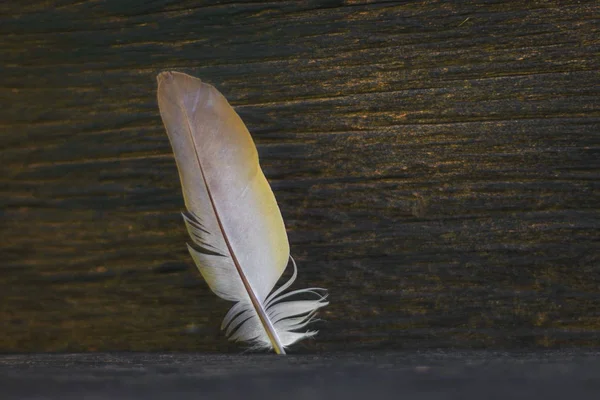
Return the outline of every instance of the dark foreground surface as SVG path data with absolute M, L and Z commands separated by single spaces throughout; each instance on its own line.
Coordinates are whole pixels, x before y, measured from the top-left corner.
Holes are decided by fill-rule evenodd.
M 135 353 L 0 355 L 0 384 L 3 399 L 188 399 L 218 398 L 247 399 L 373 399 L 387 398 L 410 399 L 597 399 L 600 395 L 600 352 L 569 351 L 529 352 L 446 351 L 342 354 L 280 357 L 264 354 L 223 355 Z

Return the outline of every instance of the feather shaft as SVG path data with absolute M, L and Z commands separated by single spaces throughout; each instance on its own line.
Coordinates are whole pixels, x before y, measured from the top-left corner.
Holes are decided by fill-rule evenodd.
M 247 291 L 251 301 L 266 332 L 276 353 L 284 355 L 286 354 L 282 344 L 270 320 L 267 316 L 263 305 L 259 302 L 253 289 L 249 283 L 232 248 L 228 237 L 223 227 L 219 213 L 216 208 L 212 193 L 208 190 L 208 196 L 219 226 L 221 232 L 225 241 L 227 248 L 236 268 L 244 286 Z M 208 186 L 202 164 L 197 152 L 195 152 L 196 157 L 203 180 L 206 186 Z M 194 136 L 192 134 L 192 141 L 195 147 L 197 146 Z M 189 117 L 185 119 L 189 123 Z M 190 126 L 190 131 L 192 130 Z

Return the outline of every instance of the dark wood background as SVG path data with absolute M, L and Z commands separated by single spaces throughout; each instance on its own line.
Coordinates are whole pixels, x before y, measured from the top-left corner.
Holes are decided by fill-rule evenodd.
M 395 2 L 325 1 L 242 2 L 109 0 L 99 1 L 56 0 L 0 3 L 0 351 L 184 350 L 189 351 L 241 351 L 219 332 L 219 324 L 230 305 L 210 293 L 186 251 L 187 235 L 180 214 L 183 204 L 175 162 L 158 113 L 155 76 L 160 70 L 183 70 L 215 85 L 227 96 L 253 133 L 265 171 L 282 209 L 300 276 L 295 287 L 320 286 L 330 289 L 331 305 L 322 312 L 317 339 L 295 346 L 295 352 L 446 347 L 520 348 L 525 347 L 600 346 L 600 151 L 600 8 L 595 1 L 483 1 L 476 4 L 440 1 Z

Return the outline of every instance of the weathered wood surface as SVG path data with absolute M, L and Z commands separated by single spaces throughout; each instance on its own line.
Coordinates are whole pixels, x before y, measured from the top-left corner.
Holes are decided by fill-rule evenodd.
M 264 354 L 249 355 L 245 354 L 133 353 L 33 354 L 0 355 L 0 382 L 3 400 L 44 399 L 146 400 L 255 399 L 323 400 L 340 399 L 350 400 L 370 398 L 381 399 L 473 400 L 488 399 L 535 400 L 563 400 L 570 397 L 579 400 L 597 400 L 600 394 L 600 384 L 597 371 L 600 367 L 600 352 L 577 349 L 523 352 L 468 350 L 436 350 L 430 351 L 380 351 L 294 355 L 279 358 Z
M 476 5 L 442 2 L 235 2 L 219 5 L 203 1 L 61 1 L 1 2 L 0 7 L 0 164 L 0 351 L 172 350 L 239 351 L 239 347 L 226 341 L 217 328 L 229 305 L 212 295 L 196 271 L 184 245 L 188 238 L 179 213 L 183 205 L 175 163 L 155 102 L 155 74 L 167 68 L 189 72 L 217 86 L 237 109 L 257 141 L 265 174 L 273 186 L 287 224 L 292 251 L 301 269 L 297 286 L 316 285 L 331 289 L 331 305 L 323 311 L 317 339 L 294 348 L 296 352 L 362 348 L 493 347 L 600 345 L 599 180 L 600 78 L 599 6 L 593 1 L 482 2 Z

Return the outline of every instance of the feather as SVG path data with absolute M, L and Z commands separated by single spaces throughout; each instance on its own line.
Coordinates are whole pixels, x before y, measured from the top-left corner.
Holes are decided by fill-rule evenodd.
M 256 349 L 272 349 L 279 354 L 285 354 L 285 348 L 295 342 L 316 335 L 315 331 L 297 332 L 312 321 L 317 310 L 328 304 L 325 289 L 311 288 L 282 293 L 296 280 L 297 268 L 289 253 L 289 246 L 283 219 L 272 191 L 259 165 L 257 150 L 249 133 L 241 119 L 218 90 L 194 77 L 179 72 L 164 72 L 158 75 L 158 102 L 161 116 L 173 149 L 180 177 L 186 209 L 182 216 L 191 239 L 188 249 L 200 272 L 210 288 L 217 296 L 235 303 L 226 315 L 221 326 L 230 340 L 248 342 Z M 278 289 L 273 290 L 288 264 L 288 260 L 292 260 L 293 272 L 291 278 Z M 314 299 L 288 300 L 293 295 L 312 295 Z

